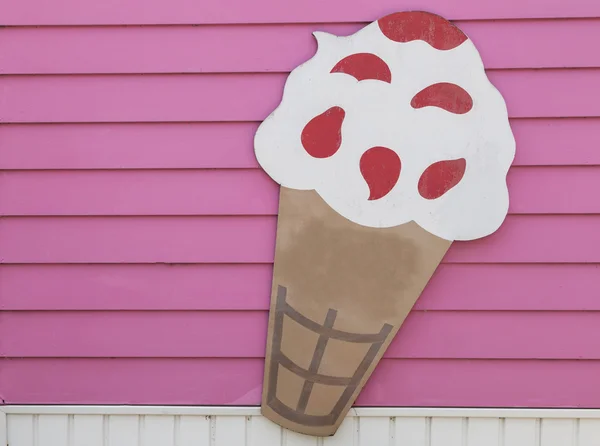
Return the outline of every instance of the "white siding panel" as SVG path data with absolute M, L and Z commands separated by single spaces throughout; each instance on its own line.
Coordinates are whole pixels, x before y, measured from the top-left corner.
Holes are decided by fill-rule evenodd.
M 540 431 L 541 435 L 541 446 L 576 446 L 575 429 L 575 420 L 571 419 L 551 419 L 547 420 L 541 420 L 541 427 Z
M 73 420 L 73 446 L 103 446 L 103 442 L 105 437 L 104 431 L 108 426 L 108 417 L 101 415 L 74 415 Z
M 359 424 L 359 417 L 347 417 L 342 423 L 334 436 L 325 438 L 323 442 L 323 446 L 358 446 Z
M 246 416 L 217 416 L 215 422 L 215 427 L 214 434 L 215 432 L 214 442 L 210 445 L 219 446 L 231 446 L 238 445 L 242 446 L 246 445 Z
M 394 425 L 395 423 L 394 446 L 429 446 L 430 442 L 430 427 L 431 421 L 429 418 L 421 417 L 396 417 Z
M 282 428 L 264 417 L 256 416 L 252 416 L 248 418 L 250 420 L 247 426 L 247 435 L 248 441 L 247 446 L 259 446 L 270 445 L 281 446 Z
M 174 436 L 175 416 L 154 415 L 142 417 L 144 429 L 140 430 L 141 444 L 144 446 L 162 446 L 174 444 Z
M 486 446 L 504 446 L 502 443 L 501 428 L 502 420 L 495 418 L 468 418 L 467 433 L 467 439 L 466 444 L 475 446 L 479 445 Z
M 283 434 L 283 446 L 317 446 L 317 438 L 315 437 L 303 435 L 287 430 Z
M 31 415 L 11 415 L 7 417 L 7 440 L 9 445 L 14 446 L 34 446 L 33 420 L 35 416 Z
M 578 420 L 578 446 L 600 446 L 600 420 L 588 419 Z
M 431 446 L 464 446 L 463 440 L 466 429 L 465 422 L 466 424 L 466 419 L 460 418 L 438 417 L 440 418 L 432 418 L 431 427 Z
M 334 437 L 318 438 L 302 435 L 283 429 L 260 415 L 256 407 L 209 407 L 105 406 L 30 406 L 5 406 L 0 409 L 0 446 L 70 446 L 600 446 L 600 411 L 588 410 L 470 409 L 376 408 L 351 411 Z M 6 429 L 2 424 L 6 412 Z
M 72 425 L 72 417 L 61 415 L 39 415 L 38 422 L 37 435 L 38 439 L 37 444 L 39 446 L 52 446 L 63 445 L 67 446 L 71 443 L 72 435 L 69 435 L 69 425 Z
M 390 417 L 366 417 L 362 418 L 359 418 L 359 426 L 358 445 L 367 445 L 369 444 L 386 446 L 393 444 L 390 439 L 391 433 L 390 424 Z
M 176 423 L 175 437 L 177 441 L 176 446 L 204 446 L 210 444 L 211 430 L 211 417 L 205 416 L 182 415 L 176 417 L 175 425 Z
M 539 446 L 538 440 L 539 438 L 539 420 L 535 419 L 529 419 L 525 418 L 521 419 L 507 419 L 505 420 L 504 439 L 504 446 Z
M 143 424 L 140 424 L 140 417 L 136 415 L 111 415 L 109 418 L 107 438 L 106 440 L 107 446 L 139 446 L 139 432 L 144 428 Z
M 7 424 L 6 415 L 0 408 L 0 445 L 7 445 L 8 443 L 7 430 Z

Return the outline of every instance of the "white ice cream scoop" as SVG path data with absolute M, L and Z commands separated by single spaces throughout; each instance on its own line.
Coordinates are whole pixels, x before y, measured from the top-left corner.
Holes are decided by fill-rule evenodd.
M 487 77 L 479 54 L 472 41 L 456 27 L 441 17 L 426 12 L 403 12 L 390 15 L 370 24 L 351 36 L 342 38 L 317 31 L 318 50 L 315 56 L 292 71 L 286 82 L 282 102 L 260 126 L 255 136 L 255 152 L 260 165 L 279 184 L 292 189 L 315 190 L 331 208 L 349 220 L 364 226 L 386 228 L 413 221 L 431 233 L 447 240 L 471 240 L 491 234 L 502 224 L 508 209 L 506 175 L 515 155 L 515 144 L 503 98 Z

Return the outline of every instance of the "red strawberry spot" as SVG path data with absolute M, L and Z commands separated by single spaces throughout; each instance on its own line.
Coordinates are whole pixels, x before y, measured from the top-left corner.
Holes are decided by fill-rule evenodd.
M 391 72 L 386 62 L 374 54 L 368 53 L 358 53 L 346 57 L 337 63 L 331 71 L 331 73 L 344 73 L 352 76 L 359 81 L 370 79 L 378 80 L 391 83 Z
M 376 200 L 381 198 L 388 194 L 396 184 L 399 178 L 401 167 L 401 162 L 399 156 L 392 150 L 385 147 L 373 147 L 364 152 L 359 162 L 360 171 L 370 190 L 369 200 Z
M 460 182 L 464 175 L 466 167 L 466 161 L 463 157 L 459 159 L 439 161 L 428 166 L 421 176 L 418 183 L 418 189 L 421 196 L 426 199 L 435 199 L 440 197 Z
M 341 128 L 345 115 L 345 111 L 340 107 L 334 106 L 309 121 L 304 128 L 301 134 L 301 141 L 304 148 L 308 154 L 316 158 L 326 158 L 335 154 L 340 147 L 342 141 Z
M 463 114 L 468 112 L 472 109 L 473 101 L 469 93 L 459 86 L 452 83 L 437 83 L 427 87 L 415 95 L 411 101 L 411 106 L 416 109 L 431 106 L 438 107 L 455 114 Z
M 441 50 L 448 50 L 458 46 L 467 40 L 467 36 L 457 27 L 442 17 L 431 13 L 420 11 L 414 11 L 410 12 L 400 12 L 391 14 L 378 20 L 378 24 L 383 34 L 392 41 L 404 43 L 416 40 L 423 40 L 436 49 Z

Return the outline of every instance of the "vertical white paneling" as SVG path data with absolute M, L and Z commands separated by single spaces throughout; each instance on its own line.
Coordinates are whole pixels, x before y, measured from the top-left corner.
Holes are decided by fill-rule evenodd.
M 7 428 L 6 426 L 8 441 L 9 446 L 33 446 L 33 415 L 11 415 L 6 419 Z
M 140 432 L 142 440 L 141 444 L 144 446 L 174 446 L 174 416 L 158 415 L 154 416 L 148 415 L 143 417 L 144 421 L 143 425 L 144 429 Z
M 541 421 L 541 446 L 575 446 L 575 420 L 571 419 L 545 419 Z
M 110 415 L 108 422 L 108 442 L 107 446 L 138 446 L 139 440 L 139 416 L 135 415 Z
M 283 439 L 284 439 L 283 444 L 285 446 L 317 446 L 317 438 L 315 437 L 300 434 L 292 431 L 287 430 L 284 432 Z
M 538 420 L 532 418 L 512 419 L 506 418 L 504 426 L 504 446 L 539 446 L 538 441 Z
M 0 444 L 1 446 L 8 445 L 7 430 L 7 420 L 6 415 L 4 411 L 3 412 L 1 406 L 0 408 Z
M 358 418 L 354 417 L 346 417 L 342 423 L 334 436 L 323 438 L 323 446 L 358 446 L 357 442 L 358 434 L 357 430 L 358 428 Z
M 245 446 L 266 446 L 264 445 L 282 446 L 281 443 L 282 431 L 281 427 L 266 418 L 259 416 L 252 416 L 248 425 L 247 426 L 247 438 L 248 444 Z
M 467 439 L 466 446 L 476 446 L 491 445 L 496 446 L 500 444 L 500 420 L 497 418 L 469 418 L 468 422 Z
M 233 446 L 238 445 L 242 446 L 245 445 L 246 437 L 246 431 L 245 427 L 246 421 L 246 416 L 217 416 L 215 422 L 215 437 L 214 446 Z
M 104 421 L 108 422 L 108 417 L 101 415 L 75 415 L 73 419 L 73 446 L 103 446 L 104 438 Z
M 600 446 L 600 420 L 596 419 L 582 419 L 577 421 L 579 424 L 578 429 L 578 446 Z
M 175 426 L 176 430 L 175 434 L 177 441 L 176 446 L 212 446 L 210 443 L 210 417 L 204 416 L 180 416 L 175 421 Z
M 67 446 L 69 443 L 69 428 L 68 415 L 39 415 L 37 433 L 38 441 L 36 446 L 53 446 L 62 445 Z
M 363 417 L 358 419 L 359 423 L 359 440 L 358 444 L 361 446 L 377 445 L 388 446 L 390 444 L 390 438 L 391 430 L 389 417 Z
M 396 417 L 395 422 L 394 446 L 428 446 L 430 435 L 429 429 L 430 425 L 430 420 L 424 417 Z
M 438 418 L 436 417 L 431 420 L 431 434 L 430 446 L 463 446 L 464 431 L 466 424 L 466 420 L 463 418 L 450 418 L 442 417 Z
M 587 418 L 569 418 L 570 410 L 546 411 L 550 416 L 539 419 L 532 417 L 544 415 L 544 410 L 517 409 L 513 411 L 500 409 L 488 410 L 474 416 L 459 409 L 430 409 L 439 416 L 411 416 L 406 409 L 399 409 L 400 415 L 394 417 L 394 410 L 380 409 L 364 416 L 348 416 L 333 437 L 321 438 L 302 435 L 282 428 L 258 414 L 256 408 L 249 408 L 246 416 L 244 408 L 232 408 L 230 416 L 228 408 L 215 408 L 217 415 L 202 414 L 203 408 L 183 408 L 180 413 L 173 407 L 141 409 L 138 416 L 135 409 L 130 407 L 110 409 L 104 415 L 101 408 L 95 407 L 79 410 L 77 406 L 62 412 L 54 407 L 31 406 L 31 414 L 25 406 L 13 406 L 15 413 L 10 413 L 11 406 L 7 406 L 7 415 L 0 411 L 0 446 L 318 446 L 600 446 L 600 411 L 573 411 L 573 415 L 580 413 Z M 429 410 L 415 409 L 415 415 L 425 415 Z M 460 416 L 469 414 L 469 419 Z
M 9 415 L 7 418 L 7 435 L 9 446 L 34 446 L 33 431 L 33 415 Z

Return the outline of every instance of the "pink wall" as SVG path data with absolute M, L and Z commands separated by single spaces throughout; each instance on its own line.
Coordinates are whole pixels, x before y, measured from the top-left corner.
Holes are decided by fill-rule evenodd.
M 278 103 L 286 72 L 315 52 L 314 29 L 346 34 L 387 13 L 416 7 L 410 0 L 353 1 L 203 0 L 110 0 L 1 1 L 0 62 L 0 344 L 0 396 L 5 403 L 152 404 L 259 404 L 277 209 L 277 187 L 257 166 L 251 141 L 257 125 Z M 519 150 L 508 180 L 512 199 L 509 218 L 496 234 L 476 242 L 455 243 L 358 401 L 360 405 L 598 407 L 600 364 L 600 199 L 600 103 L 598 99 L 600 19 L 598 0 L 506 0 L 497 2 L 430 0 L 417 5 L 455 20 L 479 47 L 491 79 L 505 96 Z

